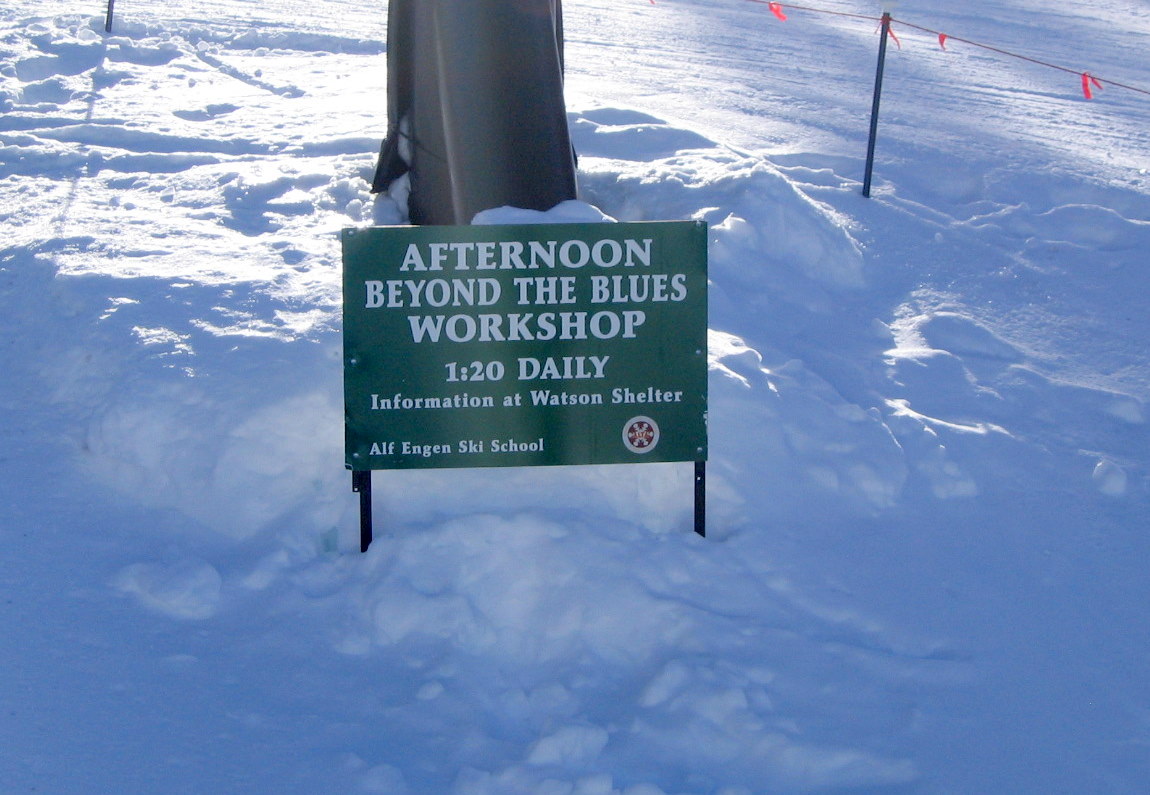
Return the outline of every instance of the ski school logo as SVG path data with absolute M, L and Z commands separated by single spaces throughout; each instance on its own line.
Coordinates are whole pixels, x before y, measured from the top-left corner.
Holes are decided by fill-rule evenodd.
M 648 453 L 655 449 L 660 439 L 660 430 L 658 424 L 651 418 L 644 416 L 635 416 L 624 424 L 622 439 L 626 448 L 633 453 L 638 454 Z

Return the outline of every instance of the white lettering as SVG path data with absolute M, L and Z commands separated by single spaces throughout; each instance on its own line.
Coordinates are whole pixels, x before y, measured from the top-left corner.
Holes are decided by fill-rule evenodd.
M 384 304 L 383 292 L 385 284 L 381 281 L 368 280 L 364 282 L 366 289 L 366 299 L 365 308 L 369 309 L 378 308 Z
M 429 248 L 431 263 L 428 269 L 433 270 L 443 270 L 443 263 L 447 261 L 447 253 L 452 244 L 440 243 L 430 243 Z
M 522 357 L 518 359 L 519 371 L 518 380 L 571 380 L 600 379 L 605 377 L 605 368 L 611 356 L 566 356 L 561 358 L 547 357 L 541 360 L 534 357 Z
M 586 265 L 590 258 L 590 251 L 586 243 L 580 240 L 570 240 L 563 243 L 559 250 L 560 263 L 565 267 L 572 269 L 576 269 L 581 268 Z M 575 249 L 577 258 L 573 257 L 571 251 Z
M 427 268 L 416 244 L 412 243 L 408 245 L 403 262 L 399 271 L 407 271 L 411 269 L 418 271 L 425 271 Z
M 597 242 L 592 249 L 592 259 L 597 266 L 604 268 L 608 268 L 616 266 L 622 259 L 623 255 L 623 249 L 617 241 L 610 239 L 605 239 Z M 605 256 L 604 252 L 609 249 L 609 256 Z
M 531 313 L 502 315 L 489 313 L 444 315 L 409 315 L 408 319 L 413 341 L 439 343 L 445 334 L 448 341 L 462 343 L 477 341 L 520 341 L 585 340 L 592 337 L 603 340 L 616 338 L 631 339 L 636 338 L 636 330 L 645 323 L 645 311 L 630 310 L 619 313 L 605 310 L 589 316 L 587 312 Z

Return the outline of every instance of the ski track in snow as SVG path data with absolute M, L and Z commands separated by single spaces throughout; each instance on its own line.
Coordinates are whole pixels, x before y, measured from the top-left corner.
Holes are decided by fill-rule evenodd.
M 367 556 L 354 556 L 356 509 L 341 462 L 338 234 L 343 226 L 403 221 L 396 205 L 367 191 L 385 115 L 385 10 L 367 3 L 205 2 L 190 10 L 154 2 L 121 4 L 112 35 L 86 3 L 0 3 L 0 301 L 3 308 L 3 538 L 5 708 L 0 715 L 0 790 L 152 792 L 627 793 L 1138 791 L 1150 777 L 1144 522 L 1150 496 L 1145 252 L 1150 242 L 1150 102 L 1112 90 L 1084 104 L 1072 78 L 907 36 L 890 56 L 874 200 L 858 196 L 876 38 L 868 23 L 794 13 L 781 24 L 763 6 L 731 0 L 567 4 L 569 113 L 583 200 L 621 221 L 700 218 L 711 226 L 709 539 L 689 533 L 690 473 L 677 466 L 389 473 L 375 482 L 382 533 Z M 1043 18 L 1045 37 L 1029 33 L 1045 4 L 1017 0 L 994 10 L 919 3 L 895 14 L 979 40 L 1036 45 L 1058 63 L 1101 52 L 1100 75 L 1144 83 L 1145 9 L 1115 0 Z M 828 9 L 877 14 L 863 3 L 827 2 Z

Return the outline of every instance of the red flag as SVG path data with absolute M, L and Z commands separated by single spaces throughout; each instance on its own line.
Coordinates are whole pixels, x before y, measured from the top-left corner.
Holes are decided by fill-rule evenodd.
M 1103 88 L 1102 84 L 1099 80 L 1088 73 L 1082 73 L 1082 87 L 1083 93 L 1086 99 L 1089 100 L 1093 99 L 1092 86 L 1100 90 Z
M 941 49 L 946 50 L 946 42 L 949 36 L 945 33 L 938 33 L 938 39 Z
M 889 36 L 896 44 L 897 48 L 901 50 L 901 43 L 898 38 L 893 29 L 893 28 L 888 26 L 887 31 Z
M 777 2 L 769 2 L 769 10 L 781 21 L 786 21 L 787 17 L 783 11 L 781 4 Z

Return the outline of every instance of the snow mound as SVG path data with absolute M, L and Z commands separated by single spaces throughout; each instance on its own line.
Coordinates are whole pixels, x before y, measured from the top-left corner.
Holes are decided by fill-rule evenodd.
M 587 2 L 567 6 L 568 77 L 571 125 L 580 165 L 580 198 L 544 213 L 494 207 L 475 222 L 705 220 L 710 231 L 708 538 L 691 533 L 693 467 L 681 465 L 375 473 L 376 543 L 358 555 L 357 501 L 341 462 L 340 229 L 403 220 L 404 186 L 374 198 L 368 188 L 384 120 L 385 20 L 377 4 L 203 1 L 191 16 L 155 0 L 126 4 L 110 36 L 85 3 L 61 0 L 50 8 L 0 7 L 0 410 L 0 484 L 5 682 L 0 779 L 12 791 L 506 793 L 577 795 L 1035 791 L 1142 792 L 1147 779 L 1146 517 L 1150 504 L 1146 287 L 1146 109 L 1109 91 L 1090 104 L 1025 70 L 913 42 L 893 53 L 875 199 L 857 193 L 875 29 L 850 17 L 780 24 L 760 4 Z M 916 15 L 1064 49 L 1104 40 L 1093 52 L 1120 75 L 1143 49 L 1123 3 L 1046 15 L 1012 4 L 916 4 Z

